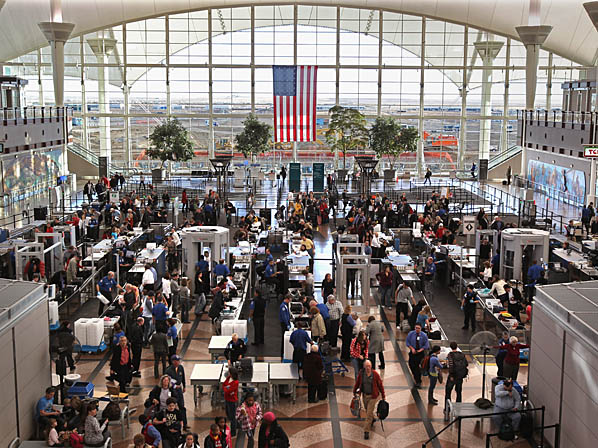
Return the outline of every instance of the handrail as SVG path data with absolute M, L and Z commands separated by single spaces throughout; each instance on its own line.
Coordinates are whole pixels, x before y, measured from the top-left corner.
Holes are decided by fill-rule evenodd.
M 526 188 L 533 188 L 537 192 L 545 194 L 549 197 L 555 199 L 565 202 L 569 201 L 569 205 L 577 206 L 579 207 L 584 205 L 584 197 L 579 197 L 551 186 L 546 185 L 535 182 L 519 175 L 514 176 L 515 181 L 518 181 L 520 185 Z
M 468 419 L 475 419 L 487 417 L 491 417 L 499 415 L 507 415 L 516 413 L 533 412 L 541 411 L 542 415 L 542 431 L 543 433 L 544 423 L 545 406 L 538 408 L 525 409 L 517 410 L 512 410 L 501 412 L 495 412 L 465 416 L 459 416 L 452 421 L 441 430 L 434 435 L 426 441 L 422 443 L 422 448 L 426 448 L 427 445 L 437 438 L 441 434 L 456 423 L 458 423 L 459 430 L 458 435 L 458 442 L 457 447 L 460 448 L 461 434 L 461 421 Z
M 86 148 L 80 144 L 75 142 L 67 144 L 67 148 L 87 161 L 95 166 L 99 166 L 99 156 L 95 153 Z M 108 168 L 109 173 L 112 174 L 125 171 L 130 172 L 134 174 L 139 174 L 139 169 L 132 167 L 118 166 L 111 162 Z
M 493 157 L 491 157 L 488 163 L 488 170 L 492 169 L 505 161 L 515 156 L 522 151 L 522 147 L 518 145 L 514 145 L 502 152 L 501 152 Z

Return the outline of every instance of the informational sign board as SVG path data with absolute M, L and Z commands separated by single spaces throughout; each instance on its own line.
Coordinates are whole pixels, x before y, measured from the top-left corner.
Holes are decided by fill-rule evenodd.
M 313 163 L 313 192 L 324 192 L 324 163 Z
M 476 227 L 475 223 L 476 217 L 474 216 L 464 216 L 463 219 L 463 234 L 466 235 L 474 235 Z
M 598 146 L 585 146 L 584 149 L 584 158 L 598 158 Z
M 300 192 L 301 174 L 301 163 L 289 163 L 289 191 Z

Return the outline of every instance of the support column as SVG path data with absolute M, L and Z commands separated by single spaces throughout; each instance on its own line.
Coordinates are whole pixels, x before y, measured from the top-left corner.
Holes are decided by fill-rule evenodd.
M 422 33 L 420 63 L 420 82 L 419 113 L 418 128 L 420 137 L 417 143 L 417 177 L 419 178 L 423 177 L 424 172 L 423 168 L 424 164 L 424 116 L 423 118 L 424 110 L 424 83 L 425 81 L 424 70 L 426 62 L 425 60 L 426 26 L 426 19 L 425 16 L 422 20 Z
M 458 151 L 458 161 L 457 169 L 462 172 L 465 168 L 466 134 L 466 115 L 467 103 L 468 73 L 468 39 L 469 29 L 466 25 L 464 33 L 463 52 L 463 70 L 462 85 L 460 89 L 461 101 L 460 124 L 459 130 Z M 472 57 L 476 55 L 473 53 Z
M 503 43 L 498 41 L 481 41 L 473 43 L 483 62 L 481 112 L 479 144 L 479 180 L 483 181 L 487 180 L 488 168 L 488 163 L 490 152 L 491 108 L 492 84 L 492 66 L 494 60 L 501 50 Z
M 591 172 L 589 188 L 589 192 L 587 195 L 587 203 L 592 202 L 596 205 L 596 195 L 597 173 L 596 159 L 592 159 Z M 598 32 L 598 1 L 593 1 L 582 4 L 584 7 L 591 21 L 595 27 Z M 596 81 L 598 82 L 598 60 L 595 67 L 594 73 L 596 77 Z M 598 94 L 596 97 L 596 109 L 598 112 Z
M 75 25 L 71 23 L 53 22 L 40 22 L 38 26 L 50 44 L 52 57 L 54 91 L 55 97 L 55 104 L 58 108 L 64 106 L 64 43 L 68 40 Z
M 117 40 L 109 38 L 92 38 L 86 40 L 97 58 L 98 85 L 99 121 L 100 141 L 100 150 L 99 157 L 106 157 L 109 164 L 111 157 L 111 141 L 109 97 L 106 84 L 106 75 L 108 58 L 114 50 Z
M 523 26 L 515 27 L 521 41 L 526 46 L 526 110 L 534 110 L 535 96 L 537 85 L 537 73 L 540 49 L 551 31 L 553 27 L 546 25 L 532 25 L 528 26 Z M 521 169 L 520 174 L 523 178 L 527 176 L 527 149 L 525 145 L 522 147 L 521 162 Z
M 502 126 L 501 147 L 500 149 L 501 153 L 506 151 L 509 147 L 508 140 L 509 109 L 509 92 L 510 74 L 510 70 L 507 68 L 505 71 L 504 87 L 503 104 L 503 119 Z M 505 66 L 510 68 L 510 60 L 511 40 L 509 37 L 507 40 Z

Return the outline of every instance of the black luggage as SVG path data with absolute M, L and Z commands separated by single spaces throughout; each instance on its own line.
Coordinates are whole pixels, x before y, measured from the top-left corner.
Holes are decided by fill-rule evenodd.
M 520 430 L 520 436 L 523 438 L 528 439 L 532 437 L 533 433 L 533 429 L 534 423 L 532 415 L 529 413 L 521 413 Z
M 328 396 L 328 379 L 324 379 L 318 386 L 317 392 L 318 400 L 326 400 Z

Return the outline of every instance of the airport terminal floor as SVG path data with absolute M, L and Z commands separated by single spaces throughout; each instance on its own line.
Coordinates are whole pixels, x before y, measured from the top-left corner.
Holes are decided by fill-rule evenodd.
M 364 440 L 363 419 L 352 416 L 350 406 L 354 381 L 353 367 L 347 362 L 348 371 L 345 375 L 333 374 L 329 381 L 328 399 L 315 403 L 307 403 L 307 385 L 304 380 L 298 383 L 296 404 L 290 398 L 283 395 L 278 403 L 264 406 L 264 411 L 272 411 L 288 435 L 291 447 L 362 447 L 381 446 L 418 447 L 447 425 L 444 416 L 444 385 L 437 386 L 435 396 L 440 405 L 428 404 L 427 392 L 428 378 L 423 379 L 423 389 L 416 388 L 409 369 L 407 349 L 405 343 L 407 334 L 397 328 L 394 305 L 392 309 L 371 304 L 370 309 L 359 315 L 365 326 L 371 312 L 384 326 L 385 370 L 379 370 L 391 411 L 382 426 L 376 422 L 368 440 Z M 187 324 L 183 324 L 178 350 L 187 373 L 187 388 L 184 396 L 190 430 L 198 434 L 200 443 L 205 438 L 215 417 L 225 415 L 224 406 L 212 406 L 209 388 L 205 388 L 195 407 L 193 389 L 189 384 L 189 377 L 195 364 L 207 364 L 212 361 L 208 346 L 214 333 L 208 309 Z M 141 377 L 132 379 L 129 391 L 129 409 L 137 408 L 123 437 L 118 427 L 112 427 L 113 447 L 131 447 L 133 436 L 142 429 L 136 418 L 144 409 L 144 403 L 157 381 L 153 374 L 154 360 L 150 347 L 143 350 L 140 368 Z M 463 316 L 455 295 L 442 286 L 436 285 L 432 289 L 434 298 L 430 303 L 448 338 L 459 343 L 464 352 L 468 354 L 471 331 L 461 329 Z M 253 328 L 249 325 L 248 356 L 254 357 L 254 361 L 280 362 L 279 350 L 281 334 L 278 318 L 279 301 L 271 299 L 266 316 L 266 345 L 252 346 Z M 319 285 L 327 273 L 333 273 L 332 258 L 334 224 L 332 218 L 329 223 L 319 225 L 314 231 L 314 273 L 317 299 L 321 300 Z M 76 372 L 81 375 L 81 380 L 94 383 L 97 389 L 104 389 L 110 370 L 111 352 L 95 354 L 83 354 L 77 365 Z M 488 419 L 481 423 L 475 419 L 462 421 L 460 447 L 483 447 L 486 432 L 491 431 L 492 425 Z M 481 396 L 482 374 L 481 358 L 469 356 L 469 375 L 463 385 L 463 402 L 472 402 Z M 257 208 L 276 206 L 276 185 L 266 185 L 256 194 Z M 454 425 L 428 446 L 457 447 L 458 428 Z M 496 375 L 497 368 L 493 356 L 488 356 L 487 381 Z M 518 379 L 521 384 L 526 384 L 527 368 L 523 363 Z M 507 446 L 530 446 L 526 440 L 512 441 Z M 372 286 L 372 298 L 379 303 L 377 288 Z M 233 201 L 239 210 L 245 207 L 244 200 Z M 507 443 L 495 439 L 492 446 L 506 446 Z M 285 199 L 289 190 L 283 189 Z

